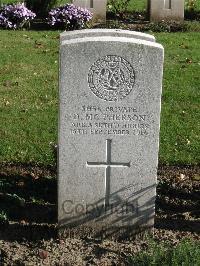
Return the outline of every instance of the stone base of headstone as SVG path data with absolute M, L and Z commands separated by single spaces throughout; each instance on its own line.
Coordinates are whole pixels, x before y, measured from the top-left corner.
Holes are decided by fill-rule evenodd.
M 80 239 L 89 238 L 100 239 L 121 240 L 127 240 L 125 239 L 131 240 L 138 239 L 136 238 L 142 239 L 142 238 L 153 234 L 154 232 L 154 228 L 150 227 L 140 228 L 139 226 L 138 229 L 132 227 L 110 228 L 101 228 L 97 230 L 96 226 L 92 228 L 89 226 L 90 227 L 82 226 L 78 226 L 80 227 L 68 228 L 59 228 L 58 235 L 59 239 L 72 238 L 76 238 Z

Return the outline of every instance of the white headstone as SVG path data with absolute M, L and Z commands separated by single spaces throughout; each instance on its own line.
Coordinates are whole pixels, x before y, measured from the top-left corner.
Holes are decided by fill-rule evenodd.
M 180 21 L 184 20 L 184 0 L 149 0 L 150 2 L 150 20 L 153 21 L 161 21 L 163 20 L 168 21 L 172 20 L 176 21 Z
M 158 156 L 161 97 L 163 56 L 163 49 L 160 44 L 142 39 L 125 37 L 124 33 L 115 37 L 115 33 L 110 32 L 110 36 L 105 35 L 101 32 L 92 37 L 88 32 L 85 36 L 61 37 L 60 58 L 60 100 L 59 145 L 58 218 L 61 234 L 74 233 L 78 236 L 91 235 L 95 236 L 102 235 L 115 235 L 134 234 L 147 228 L 152 228 L 154 223 L 155 203 L 155 196 Z
M 77 6 L 81 6 L 80 7 L 89 9 L 93 14 L 93 21 L 96 22 L 105 22 L 106 20 L 106 12 L 107 0 L 72 0 L 72 3 Z

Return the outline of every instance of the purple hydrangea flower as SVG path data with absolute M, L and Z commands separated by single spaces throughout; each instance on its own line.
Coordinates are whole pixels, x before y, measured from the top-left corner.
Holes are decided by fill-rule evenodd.
M 89 10 L 82 8 L 76 6 L 72 4 L 66 4 L 66 5 L 58 7 L 53 9 L 49 12 L 48 23 L 52 26 L 58 26 L 64 27 L 68 29 L 76 29 L 84 27 L 86 22 L 87 22 L 92 19 L 92 14 Z
M 16 29 L 21 28 L 35 18 L 36 14 L 31 11 L 25 7 L 24 3 L 19 3 L 15 4 L 5 5 L 4 6 L 0 8 L 0 27 L 6 28 L 9 29 Z

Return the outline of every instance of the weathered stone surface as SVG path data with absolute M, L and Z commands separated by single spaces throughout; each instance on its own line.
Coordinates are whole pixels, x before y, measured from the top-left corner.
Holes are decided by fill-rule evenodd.
M 81 6 L 80 7 L 89 9 L 93 14 L 93 21 L 96 22 L 101 22 L 101 23 L 106 21 L 106 12 L 107 0 L 72 0 L 72 3 L 77 6 Z
M 61 33 L 60 38 L 61 43 L 63 41 L 77 38 L 88 37 L 102 36 L 125 37 L 130 38 L 141 39 L 149 41 L 155 42 L 155 37 L 149 34 L 142 33 L 140 32 L 124 30 L 116 29 L 86 29 L 84 30 L 68 31 Z
M 60 228 L 78 235 L 97 235 L 133 234 L 147 228 L 151 228 L 154 223 L 154 206 L 158 153 L 161 98 L 162 69 L 163 63 L 163 47 L 157 43 L 133 38 L 105 36 L 85 37 L 62 41 L 60 51 L 60 101 L 59 146 L 58 218 Z
M 161 20 L 170 21 L 168 20 L 180 21 L 184 20 L 184 0 L 149 0 L 150 2 L 150 20 L 153 21 L 163 21 Z

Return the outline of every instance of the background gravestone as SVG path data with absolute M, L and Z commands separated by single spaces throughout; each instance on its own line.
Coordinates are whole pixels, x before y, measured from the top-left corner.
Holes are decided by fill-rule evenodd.
M 149 10 L 150 12 L 150 20 L 153 21 L 159 21 L 166 20 L 164 21 L 171 20 L 180 21 L 184 20 L 184 0 L 149 0 L 150 2 Z
M 72 0 L 72 2 L 74 5 L 89 9 L 93 14 L 93 22 L 105 22 L 106 20 L 106 12 L 107 0 Z
M 163 47 L 155 42 L 125 37 L 103 36 L 101 31 L 101 36 L 74 38 L 61 41 L 60 56 L 60 105 L 59 148 L 58 218 L 61 233 L 72 232 L 77 235 L 115 235 L 134 234 L 147 228 L 152 228 L 154 223 L 155 203 L 155 195 L 158 155 L 159 134 L 163 56 Z

